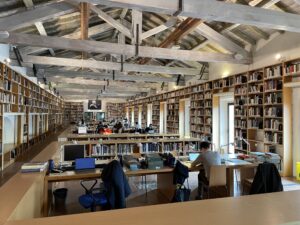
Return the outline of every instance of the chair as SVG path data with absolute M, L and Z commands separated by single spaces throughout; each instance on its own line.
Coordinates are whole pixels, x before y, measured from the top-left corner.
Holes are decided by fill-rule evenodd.
M 78 200 L 79 200 L 80 205 L 87 209 L 90 208 L 91 212 L 94 212 L 96 208 L 96 206 L 100 206 L 102 207 L 106 206 L 108 202 L 105 191 L 103 189 L 101 192 L 101 188 L 97 194 L 96 192 L 99 188 L 96 189 L 94 188 L 97 183 L 97 180 L 95 179 L 93 180 L 83 180 L 80 182 L 81 186 L 85 189 L 85 194 L 80 196 Z M 89 184 L 84 184 L 88 182 L 95 182 L 89 187 L 86 186 Z
M 256 167 L 248 167 L 240 169 L 240 173 L 241 185 L 242 194 L 245 195 L 245 194 L 249 194 L 251 186 L 252 185 L 255 174 Z
M 271 163 L 265 163 L 267 162 L 260 164 L 259 165 L 253 181 L 253 182 L 251 186 L 250 193 L 248 194 L 256 194 L 267 193 L 278 192 L 283 191 L 283 187 L 281 179 L 281 177 L 275 164 Z
M 207 195 L 207 199 L 211 197 L 211 192 L 213 191 L 216 197 L 217 195 L 218 197 L 218 193 L 221 197 L 225 197 L 217 191 L 221 188 L 226 192 L 225 196 L 227 197 L 228 196 L 228 192 L 226 182 L 227 182 L 226 177 L 226 165 L 216 165 L 210 167 L 210 174 L 208 180 L 208 184 L 202 183 L 201 183 L 203 186 L 203 188 Z

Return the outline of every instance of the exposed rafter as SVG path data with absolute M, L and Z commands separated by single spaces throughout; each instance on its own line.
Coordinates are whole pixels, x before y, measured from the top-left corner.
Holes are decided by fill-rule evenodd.
M 117 54 L 121 55 L 122 54 L 129 56 L 129 57 L 136 56 L 136 47 L 131 45 L 123 45 L 112 43 L 94 41 L 80 40 L 76 40 L 64 38 L 56 37 L 47 37 L 35 35 L 23 34 L 10 33 L 9 38 L 4 38 L 0 39 L 0 43 L 5 43 L 10 44 L 21 45 L 38 46 L 40 47 L 64 49 L 76 51 L 82 51 L 100 53 Z M 212 53 L 200 52 L 185 50 L 180 50 L 170 49 L 151 47 L 140 46 L 138 53 L 139 57 L 158 58 L 188 61 L 220 62 L 243 63 L 247 64 L 252 61 L 249 59 L 244 59 L 240 60 L 236 59 L 233 55 L 227 54 Z
M 130 38 L 132 37 L 132 32 L 126 27 L 116 20 L 114 19 L 96 6 L 92 5 L 90 7 L 93 12 L 95 13 L 102 19 L 113 27 L 121 32 L 126 36 Z
M 177 76 L 175 77 L 163 77 L 147 74 L 141 74 L 127 75 L 117 71 L 109 73 L 108 72 L 104 72 L 98 73 L 92 72 L 78 71 L 80 72 L 72 71 L 61 70 L 51 69 L 40 69 L 40 71 L 44 76 L 49 77 L 57 76 L 64 77 L 74 77 L 72 78 L 80 77 L 88 79 L 102 80 L 106 79 L 118 81 L 136 81 L 157 82 L 176 82 Z
M 174 26 L 177 22 L 177 18 L 173 17 L 167 21 L 163 24 L 147 31 L 143 33 L 142 32 L 141 38 L 142 40 L 157 34 L 166 30 Z
M 47 36 L 47 33 L 44 27 L 42 22 L 36 22 L 34 23 L 37 29 L 40 34 L 40 35 Z M 32 0 L 23 0 L 24 3 L 27 8 L 27 9 L 31 9 L 34 8 L 34 4 L 33 4 Z M 55 56 L 55 53 L 53 49 L 51 48 L 48 49 L 51 55 L 54 56 Z
M 186 68 L 176 67 L 170 67 L 158 66 L 144 65 L 132 64 L 124 63 L 123 65 L 119 63 L 88 60 L 73 59 L 53 57 L 37 56 L 23 56 L 23 61 L 26 63 L 45 65 L 60 66 L 68 66 L 80 68 L 89 68 L 120 71 L 131 72 L 144 72 L 170 74 L 196 75 L 198 75 L 200 71 L 197 69 Z
M 63 2 L 59 2 L 57 3 L 49 4 L 29 10 L 7 17 L 1 18 L 0 21 L 0 30 L 5 30 L 10 31 L 18 29 L 23 27 L 32 25 L 36 22 L 40 22 L 60 16 L 77 11 L 78 9 L 67 3 Z
M 275 29 L 293 32 L 300 32 L 300 23 L 297 22 L 300 20 L 300 15 L 288 13 L 279 12 L 272 10 L 270 10 L 237 4 L 219 1 L 203 0 L 185 0 L 183 3 L 183 9 L 180 15 L 183 16 L 202 19 L 209 21 L 219 21 L 231 23 L 236 23 L 260 27 L 264 27 L 270 29 Z M 131 8 L 139 9 L 139 10 L 172 15 L 178 11 L 178 0 L 167 0 L 169 1 L 154 0 L 150 1 L 146 0 L 135 1 L 131 0 L 84 0 L 92 3 L 101 4 L 118 7 Z M 81 0 L 74 0 L 79 1 Z

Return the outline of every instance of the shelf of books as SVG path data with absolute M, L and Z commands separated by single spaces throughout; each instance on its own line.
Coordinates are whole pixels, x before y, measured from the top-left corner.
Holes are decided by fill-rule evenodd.
M 106 106 L 106 118 L 104 118 L 108 121 L 116 120 L 121 118 L 125 118 L 125 103 L 107 103 Z
M 265 149 L 268 151 L 273 151 L 274 146 L 276 151 L 277 152 L 281 153 L 283 146 L 283 64 L 278 64 L 280 65 L 275 65 L 271 67 L 267 67 L 265 70 L 264 87 L 265 85 L 264 96 L 264 133 Z
M 246 153 L 247 151 L 247 145 L 243 140 L 243 139 L 247 139 L 247 120 L 248 112 L 247 108 L 248 98 L 247 73 L 243 74 L 235 75 L 234 94 L 235 117 L 234 123 L 235 129 L 235 151 L 238 152 Z
M 162 100 L 162 96 L 158 95 L 151 97 L 150 100 L 152 103 L 152 124 L 155 130 L 158 131 L 159 131 L 160 119 L 160 101 Z
M 142 110 L 142 122 L 141 127 L 144 128 L 148 126 L 147 121 L 147 102 L 142 102 L 142 106 L 141 104 Z
M 64 103 L 61 97 L 58 97 L 48 91 L 43 89 L 29 79 L 16 72 L 4 64 L 0 63 L 0 123 L 1 135 L 0 140 L 1 168 L 3 169 L 12 163 L 19 157 L 26 152 L 29 146 L 45 138 L 48 133 L 49 132 L 62 125 L 62 115 Z
M 82 119 L 83 118 L 83 114 L 84 110 L 83 102 L 65 102 L 64 113 L 64 121 L 70 123 L 76 123 Z
M 204 84 L 200 84 L 193 87 L 192 90 L 191 98 L 190 115 L 191 119 L 190 120 L 191 136 L 197 138 L 203 139 L 205 138 L 204 119 L 205 115 L 204 102 Z
M 172 97 L 167 100 L 167 132 L 170 133 L 179 133 L 179 97 Z

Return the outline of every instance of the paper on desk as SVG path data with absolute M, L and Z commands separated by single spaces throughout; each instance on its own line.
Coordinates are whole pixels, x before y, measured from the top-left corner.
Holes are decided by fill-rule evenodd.
M 280 224 L 281 225 L 300 225 L 300 221 L 295 221 L 291 222 Z

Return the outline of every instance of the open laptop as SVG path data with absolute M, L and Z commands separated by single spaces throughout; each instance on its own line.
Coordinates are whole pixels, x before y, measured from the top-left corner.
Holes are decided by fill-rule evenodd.
M 96 166 L 95 163 L 95 159 L 93 158 L 79 158 L 75 160 L 75 172 L 89 171 L 94 170 L 95 170 Z
M 195 161 L 200 154 L 201 153 L 189 153 L 189 161 L 193 162 L 194 161 Z

